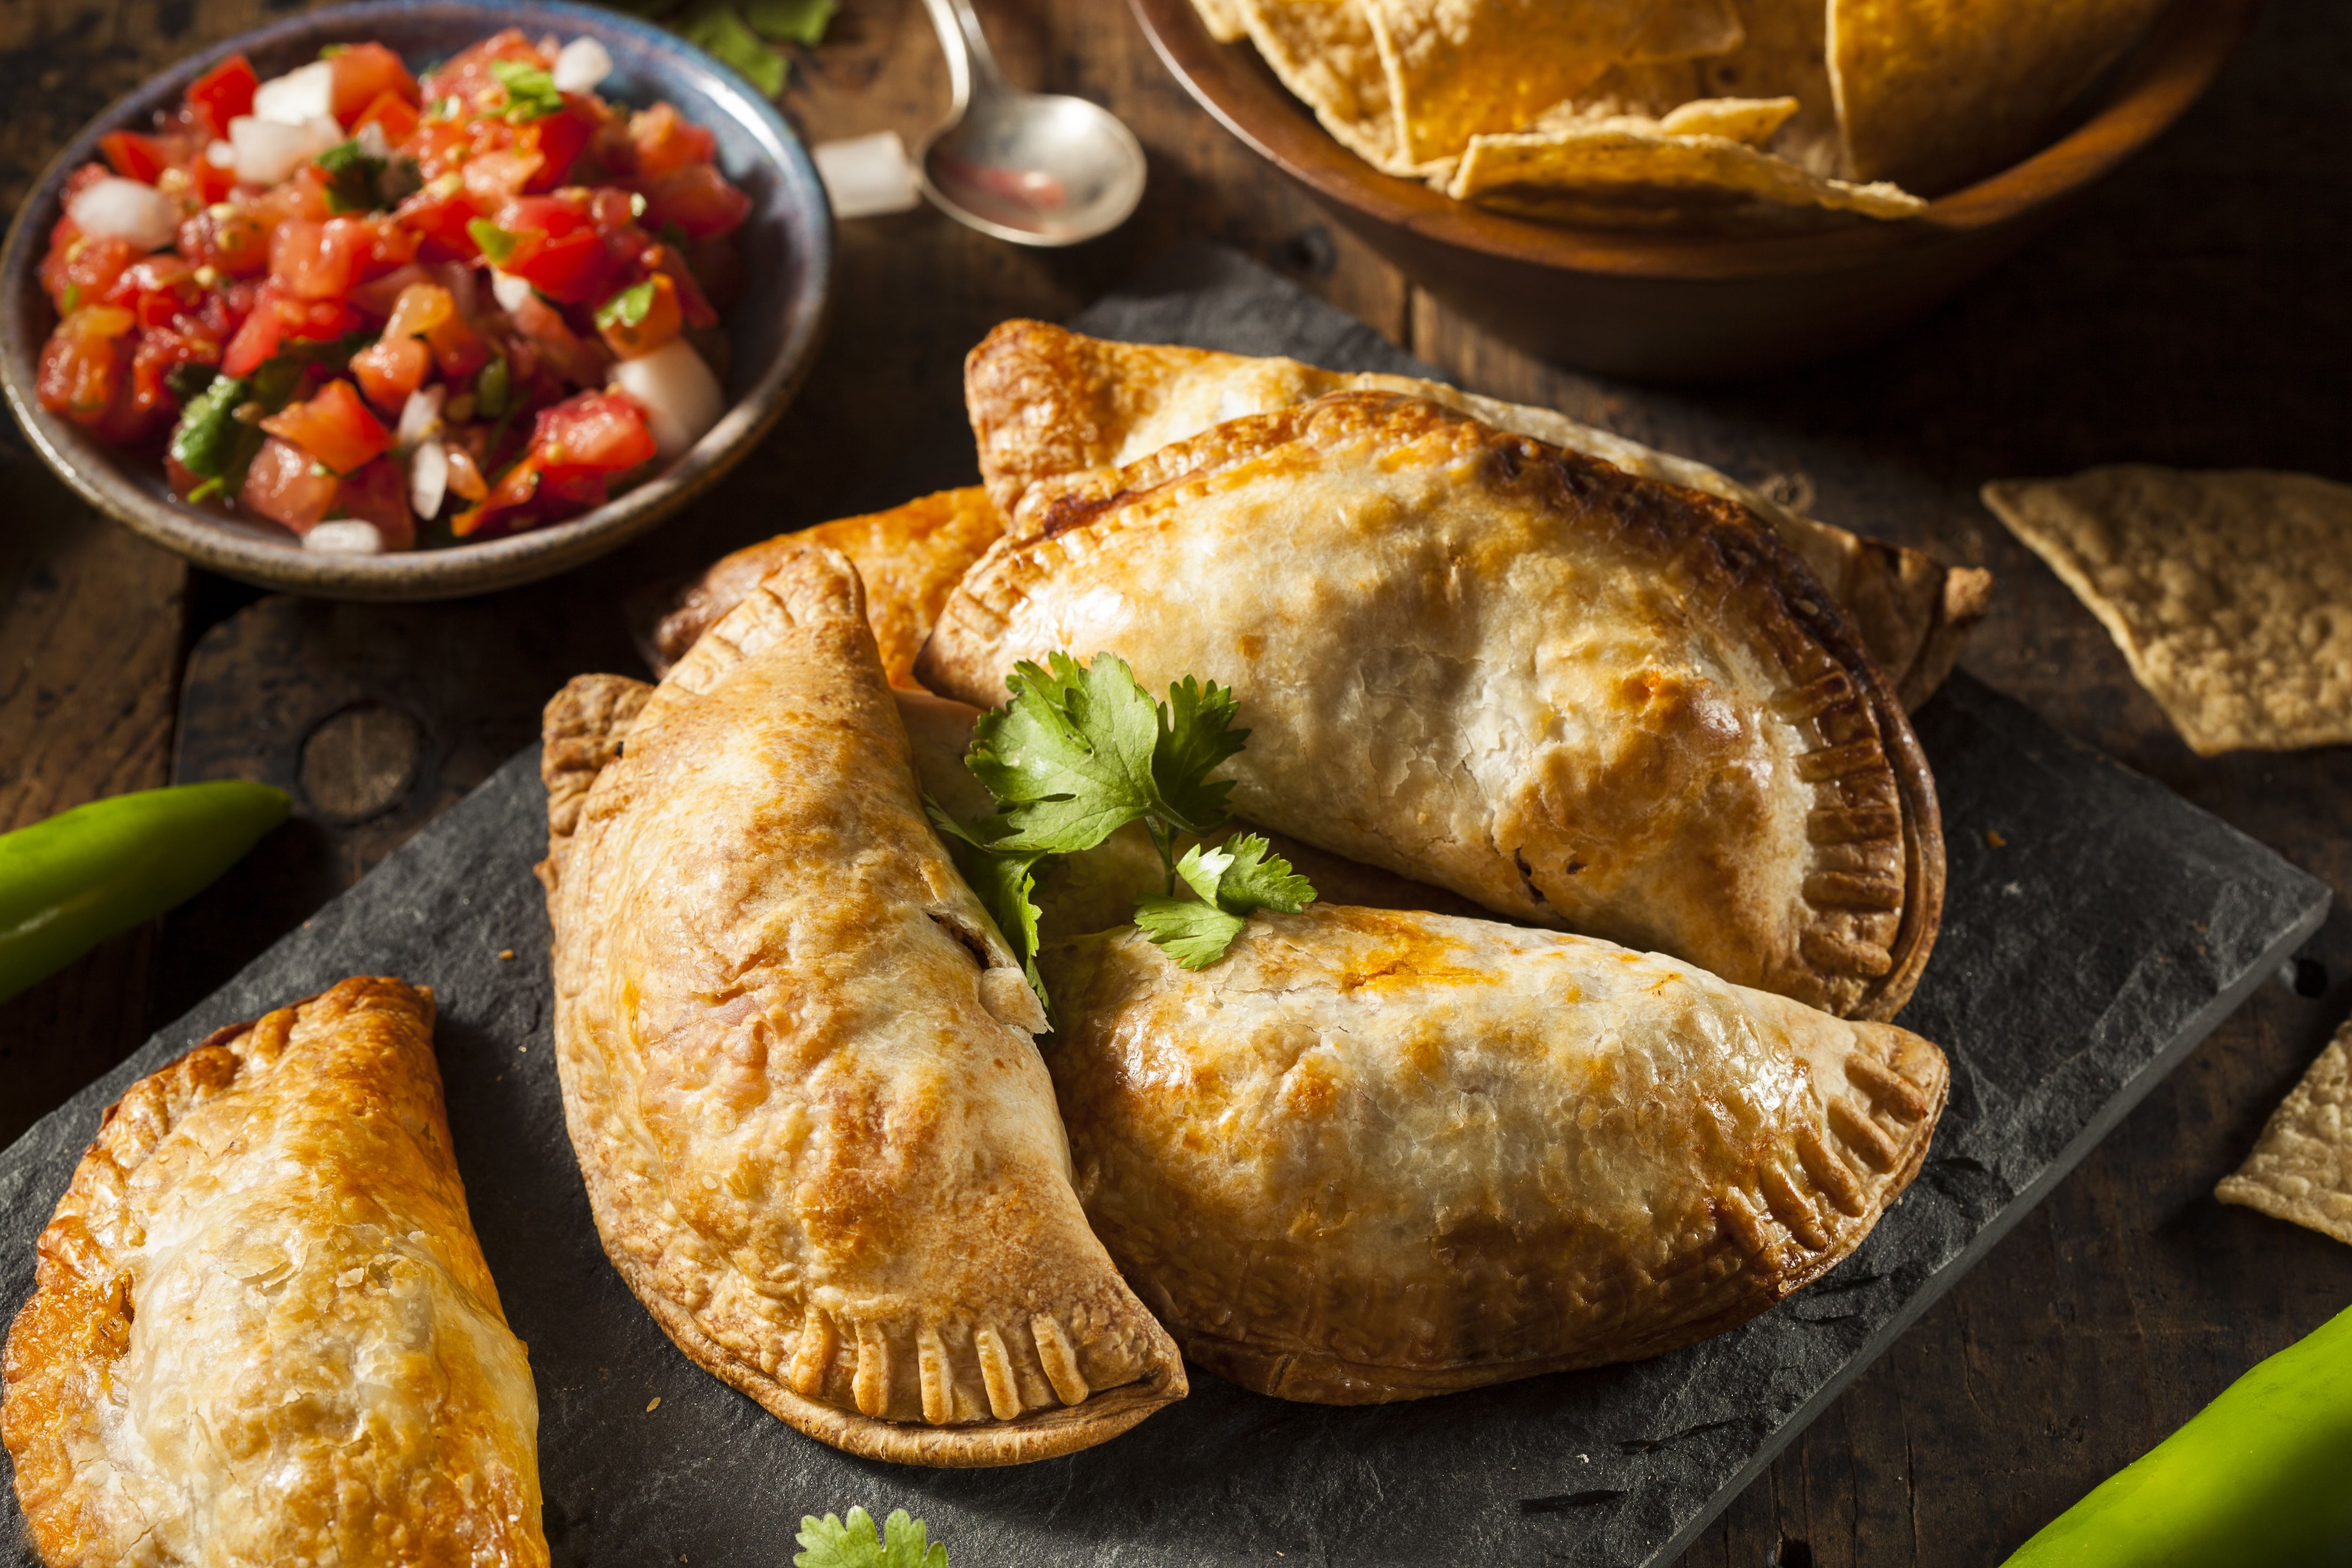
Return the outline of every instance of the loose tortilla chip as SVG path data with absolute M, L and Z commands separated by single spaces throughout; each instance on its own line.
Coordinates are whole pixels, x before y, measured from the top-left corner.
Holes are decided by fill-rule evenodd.
M 1998 482 L 1985 486 L 1982 499 L 2021 540 L 2037 552 L 2105 625 L 2140 680 L 2193 750 L 2205 756 L 2242 749 L 2285 750 L 2352 742 L 2352 488 L 2304 475 L 2264 471 L 2184 472 L 2139 465 L 2091 469 L 2070 479 Z
M 1764 146 L 1800 109 L 1799 101 L 1791 96 L 1768 99 L 1702 99 L 1685 102 L 1666 114 L 1659 123 L 1660 132 L 1670 136 L 1715 136 L 1759 147 Z
M 853 561 L 865 584 L 868 617 L 876 635 L 887 677 L 895 687 L 913 688 L 912 665 L 944 601 L 971 566 L 1003 531 L 1004 519 L 981 487 L 927 495 L 885 511 L 834 521 L 754 544 L 721 559 L 685 591 L 652 632 L 648 659 L 659 676 L 685 656 L 702 634 L 739 603 L 785 557 L 812 543 L 839 550 Z
M 1923 703 L 1949 672 L 1968 633 L 1989 609 L 1992 577 L 1979 569 L 1948 567 L 1923 552 L 1862 537 L 1784 508 L 1704 464 L 1655 450 L 1546 408 L 1513 405 L 1412 377 L 1330 372 L 1281 357 L 1255 358 L 1171 345 L 1137 345 L 1096 339 L 1041 321 L 1001 323 L 966 360 L 966 395 L 983 475 L 1003 512 L 1010 516 L 1034 488 L 1082 472 L 1122 466 L 1229 420 L 1286 408 L 1339 390 L 1381 390 L 1430 398 L 1500 428 L 1595 457 L 1625 470 L 1728 499 L 1762 517 L 1806 563 L 1852 623 L 1908 708 Z
M 1696 63 L 1700 88 L 1688 97 L 1749 98 L 1794 97 L 1801 107 L 1774 140 L 1772 150 L 1816 174 L 1848 177 L 1833 93 L 1825 60 L 1826 0 L 1738 0 L 1744 37 L 1738 50 Z
M 2215 1195 L 2222 1202 L 2251 1207 L 2352 1244 L 2352 1023 L 2345 1025 L 2270 1118 L 2256 1146 L 2240 1169 L 2216 1185 Z
M 1925 202 L 1891 184 L 1859 184 L 1811 173 L 1791 162 L 1721 135 L 1675 135 L 1645 121 L 1625 119 L 1547 132 L 1480 135 L 1470 141 L 1446 193 L 1456 199 L 1538 216 L 1554 216 L 1560 197 L 1580 205 L 1604 202 L 1660 206 L 1682 215 L 1696 207 L 1760 203 L 1778 207 L 1853 212 L 1881 219 L 1902 219 L 1924 211 Z
M 1250 38 L 1283 84 L 1313 110 L 1321 124 L 1343 145 L 1387 173 L 1410 175 L 1419 172 L 1401 150 L 1391 87 L 1361 0 L 1222 0 L 1234 5 Z
M 1361 0 L 1389 85 L 1402 162 L 1419 166 L 1459 154 L 1476 134 L 1516 129 L 1591 85 L 1614 64 L 1635 58 L 1637 44 L 1654 51 L 1679 43 L 1703 49 L 1710 40 L 1738 39 L 1738 21 L 1725 0 Z
M 1847 174 L 1858 180 L 1893 180 L 1911 189 L 1940 194 L 2000 167 L 2032 149 L 2058 114 L 2137 37 L 2166 0 L 1829 0 L 1825 57 L 1846 144 Z
M 1212 37 L 1220 43 L 1233 43 L 1247 36 L 1247 26 L 1237 0 L 1194 0 L 1195 8 Z

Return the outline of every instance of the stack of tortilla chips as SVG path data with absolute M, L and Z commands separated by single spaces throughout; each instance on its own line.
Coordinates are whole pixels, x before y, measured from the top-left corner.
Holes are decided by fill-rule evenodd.
M 1941 192 L 1997 169 L 2028 151 L 2060 114 L 2140 33 L 2164 0 L 1194 0 L 1212 33 L 1224 42 L 1248 37 L 1282 80 L 1343 144 L 1388 174 L 1422 178 L 1458 200 L 1552 221 L 1662 228 L 1710 218 L 1790 224 L 1842 213 L 1899 220 L 1924 208 L 1915 191 Z

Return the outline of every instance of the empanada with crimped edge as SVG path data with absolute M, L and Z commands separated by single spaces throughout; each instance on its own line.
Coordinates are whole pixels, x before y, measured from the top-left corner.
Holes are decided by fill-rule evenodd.
M 998 702 L 1018 661 L 1115 652 L 1155 691 L 1192 674 L 1233 689 L 1251 742 L 1229 765 L 1235 814 L 1347 857 L 1450 889 L 1501 914 L 1675 954 L 1724 976 L 1852 1016 L 1890 1017 L 1912 992 L 1940 919 L 1944 857 L 1932 778 L 1899 704 L 1817 583 L 1771 531 L 1738 506 L 1493 428 L 1422 398 L 1344 392 L 1281 412 L 1233 420 L 1118 470 L 1098 470 L 1031 491 L 1003 538 L 950 595 L 916 667 L 926 687 L 977 704 Z
M 107 1114 L 38 1244 L 37 1285 L 7 1337 L 5 1434 L 32 1544 L 56 1567 L 334 1563 L 350 1568 L 430 1563 L 530 1568 L 551 1561 L 541 1521 L 536 1396 L 524 1346 L 509 1329 L 468 1215 L 432 1048 L 432 994 L 393 978 L 354 978 L 250 1024 L 229 1027 L 130 1088 Z
M 1769 525 L 1822 581 L 1908 708 L 1922 704 L 1948 675 L 1969 632 L 1989 607 L 1992 578 L 1979 568 L 1948 568 L 1922 552 L 1862 537 L 1777 503 L 1704 464 L 1656 450 L 1545 408 L 1514 405 L 1408 376 L 1331 372 L 1283 357 L 1252 357 L 1166 344 L 1132 344 L 1088 337 L 1049 323 L 1017 319 L 1000 324 L 966 359 L 966 403 L 988 491 L 1008 515 L 1032 488 L 1090 469 L 1121 468 L 1230 419 L 1284 409 L 1339 390 L 1387 391 L 1419 396 L 1461 410 L 1496 428 L 1601 459 L 1634 475 L 1704 491 L 1742 506 Z
M 805 1433 L 867 1458 L 935 1466 L 1006 1465 L 1068 1452 L 1111 1437 L 1186 1391 L 1176 1347 L 1119 1279 L 1070 1190 L 1066 1144 L 1033 1037 L 1045 1020 L 1012 953 L 928 826 L 854 568 L 838 552 L 813 547 L 789 557 L 709 632 L 653 693 L 607 676 L 579 679 L 550 704 L 546 725 L 558 1062 L 568 1122 L 606 1250 L 632 1289 L 688 1356 Z
M 1087 1213 L 1122 1269 L 1196 1363 L 1257 1392 L 1318 1403 L 1362 1404 L 1409 1398 L 1662 1353 L 1733 1327 L 1818 1278 L 1853 1250 L 1919 1169 L 1948 1088 L 1948 1064 L 1931 1044 L 1893 1026 L 1843 1021 L 1780 997 L 1729 985 L 1685 963 L 1580 937 L 1428 914 L 1318 904 L 1297 915 L 1254 916 L 1224 959 L 1196 973 L 1181 969 L 1132 928 L 1048 945 L 1040 958 L 1061 1019 L 1050 1059 Z

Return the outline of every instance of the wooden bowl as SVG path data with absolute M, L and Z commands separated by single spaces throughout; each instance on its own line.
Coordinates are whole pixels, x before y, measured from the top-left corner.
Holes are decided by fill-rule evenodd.
M 516 585 L 573 567 L 648 531 L 699 496 L 758 444 L 795 395 L 818 348 L 829 299 L 835 238 L 827 199 L 803 147 L 772 106 L 735 73 L 667 31 L 615 13 L 558 0 L 368 0 L 297 16 L 231 39 L 157 76 L 100 114 L 64 149 L 18 210 L 0 258 L 0 386 L 36 449 L 90 504 L 204 567 L 260 585 L 325 597 L 406 601 L 457 597 Z M 191 81 L 231 53 L 246 52 L 264 79 L 314 58 L 327 44 L 379 39 L 415 66 L 438 60 L 503 27 L 602 41 L 616 64 L 605 95 L 639 103 L 664 98 L 717 135 L 719 166 L 754 202 L 739 238 L 749 287 L 725 323 L 731 347 L 730 409 L 694 448 L 654 478 L 579 518 L 498 539 L 370 557 L 307 552 L 290 532 L 272 523 L 185 504 L 172 494 L 157 455 L 110 447 L 39 405 L 35 390 L 39 352 L 57 318 L 37 278 L 68 174 L 98 156 L 98 138 L 116 129 L 148 130 L 156 110 L 175 107 Z
M 1547 358 L 1606 374 L 1661 381 L 1718 380 L 1786 368 L 1852 350 L 1914 319 L 2020 248 L 2087 188 L 2162 132 L 2202 94 L 2245 36 L 2260 0 L 2176 0 L 2137 49 L 2108 78 L 2096 107 L 2061 140 L 2001 173 L 1937 200 L 1917 218 L 1765 237 L 1664 234 L 1549 225 L 1480 209 L 1375 169 L 1334 141 L 1263 63 L 1251 43 L 1217 44 L 1188 0 L 1129 0 L 1134 13 L 1162 59 L 1201 105 L 1249 146 L 1299 183 L 1339 220 L 1421 286 L 1502 340 Z

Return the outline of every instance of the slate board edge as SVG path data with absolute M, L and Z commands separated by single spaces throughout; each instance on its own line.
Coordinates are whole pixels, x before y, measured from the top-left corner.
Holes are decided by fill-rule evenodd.
M 1900 1309 L 1801 1405 L 1758 1445 L 1751 1457 L 1691 1519 L 1640 1565 L 1645 1568 L 1674 1563 L 1757 1478 L 1847 1389 L 2021 1220 L 2035 1210 L 2095 1147 L 2324 924 L 2334 893 L 2324 884 L 2315 884 L 2318 896 L 2291 929 L 2257 957 L 2231 984 L 2193 1015 L 2175 1036 L 2109 1098 L 2041 1173 L 2009 1199 L 1958 1253 L 1923 1281 Z

